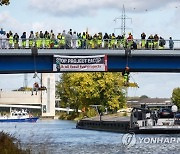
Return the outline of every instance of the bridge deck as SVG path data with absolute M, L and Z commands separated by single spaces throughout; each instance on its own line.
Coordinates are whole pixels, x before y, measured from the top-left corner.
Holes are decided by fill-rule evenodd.
M 107 67 L 109 72 L 120 72 L 128 65 L 132 72 L 180 72 L 180 50 L 132 50 L 129 59 L 125 54 L 125 50 L 119 50 L 97 49 L 38 49 L 38 56 L 34 57 L 32 53 L 31 49 L 0 49 L 0 73 L 12 73 L 10 74 L 17 73 L 34 73 L 35 71 L 43 73 L 57 73 L 53 71 L 53 55 L 79 56 L 103 55 L 107 55 Z
M 119 55 L 117 56 L 125 55 L 125 50 L 117 50 L 99 49 L 39 49 L 38 51 L 38 55 L 75 55 L 102 55 L 106 54 L 107 55 Z M 132 56 L 180 56 L 180 50 L 131 50 Z M 31 49 L 1 49 L 0 52 L 0 56 L 11 55 L 30 55 L 32 54 Z

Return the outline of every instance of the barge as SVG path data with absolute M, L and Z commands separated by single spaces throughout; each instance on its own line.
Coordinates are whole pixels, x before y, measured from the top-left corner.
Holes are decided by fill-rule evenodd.
M 102 131 L 107 131 L 123 133 L 127 133 L 146 134 L 174 134 L 180 133 L 180 114 L 177 114 L 177 108 L 174 104 L 171 108 L 164 108 L 164 110 L 160 109 L 151 109 L 147 106 L 145 105 L 139 108 L 137 107 L 132 108 L 131 115 L 130 117 L 123 117 L 107 116 L 92 118 L 88 118 L 81 120 L 77 122 L 76 128 L 81 129 L 95 130 Z

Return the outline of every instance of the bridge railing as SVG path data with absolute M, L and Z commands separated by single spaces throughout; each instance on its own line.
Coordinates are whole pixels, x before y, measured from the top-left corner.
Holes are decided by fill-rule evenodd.
M 165 49 L 169 49 L 173 50 L 180 49 L 180 40 L 168 40 L 160 39 L 156 41 L 152 39 L 151 40 L 145 39 L 147 40 L 135 39 L 131 40 L 125 39 L 68 39 L 43 39 L 39 38 L 37 39 L 20 39 L 16 40 L 12 39 L 0 39 L 0 49 L 29 49 L 32 47 L 36 47 L 40 49 L 107 49 L 109 50 L 120 49 L 129 48 L 137 50 L 136 49 L 141 50 L 139 49 L 158 50 Z

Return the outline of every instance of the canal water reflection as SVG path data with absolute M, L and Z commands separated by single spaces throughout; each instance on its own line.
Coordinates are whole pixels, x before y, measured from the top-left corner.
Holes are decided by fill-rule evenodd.
M 127 147 L 122 144 L 122 138 L 123 134 L 117 133 L 97 131 L 84 130 L 76 129 L 76 123 L 72 121 L 50 120 L 40 120 L 36 123 L 0 123 L 0 131 L 8 132 L 8 133 L 12 134 L 20 140 L 23 147 L 31 148 L 33 154 L 40 153 L 45 154 L 43 153 L 50 154 L 78 154 L 80 153 L 85 154 L 90 153 L 96 154 L 100 153 L 107 154 L 114 153 L 118 154 L 125 153 L 129 154 L 130 153 L 151 153 L 155 154 L 168 153 L 180 153 L 180 142 L 171 144 L 169 143 L 161 143 L 157 144 L 151 143 L 147 144 L 143 143 L 137 143 L 131 147 Z M 153 137 L 180 137 L 180 135 L 153 135 Z M 136 135 L 136 137 L 143 137 L 145 138 L 152 137 L 152 135 Z

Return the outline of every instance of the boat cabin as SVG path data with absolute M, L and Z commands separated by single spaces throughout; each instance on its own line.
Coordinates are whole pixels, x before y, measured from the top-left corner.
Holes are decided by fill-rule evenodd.
M 158 109 L 159 108 L 151 108 L 146 105 L 141 106 L 141 108 L 135 107 L 134 107 L 131 113 L 130 122 L 130 127 L 131 129 L 145 127 L 162 126 L 172 126 L 178 123 L 179 122 L 176 122 L 180 120 L 180 118 L 176 116 L 177 110 L 175 113 L 173 110 L 174 105 L 172 106 L 163 106 Z

